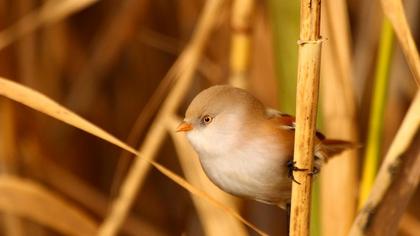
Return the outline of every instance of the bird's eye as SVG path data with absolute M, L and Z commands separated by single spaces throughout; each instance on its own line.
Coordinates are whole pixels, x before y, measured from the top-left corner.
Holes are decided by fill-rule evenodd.
M 206 125 L 212 122 L 213 118 L 211 116 L 207 115 L 206 115 L 202 117 L 201 122 L 202 124 Z

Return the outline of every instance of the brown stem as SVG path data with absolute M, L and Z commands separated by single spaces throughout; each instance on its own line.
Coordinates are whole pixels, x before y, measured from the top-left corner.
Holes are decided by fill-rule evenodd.
M 321 51 L 322 41 L 320 37 L 320 26 L 321 0 L 301 0 L 301 18 L 299 48 L 298 77 L 297 86 L 296 128 L 294 160 L 299 168 L 311 170 L 313 166 L 313 154 L 316 114 L 317 110 Z M 295 177 L 300 184 L 293 183 L 292 188 L 292 199 L 290 227 L 290 235 L 294 236 L 301 235 L 309 235 L 310 217 L 311 184 L 312 176 L 305 172 L 296 172 Z

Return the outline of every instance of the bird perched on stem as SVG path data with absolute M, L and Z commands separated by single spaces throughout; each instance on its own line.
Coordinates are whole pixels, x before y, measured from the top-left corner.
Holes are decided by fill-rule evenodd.
M 273 109 L 266 109 L 261 102 L 245 90 L 226 85 L 219 85 L 208 88 L 197 95 L 188 107 L 184 120 L 176 130 L 186 132 L 187 138 L 197 153 L 205 173 L 213 183 L 226 192 L 237 196 L 251 199 L 270 204 L 275 204 L 283 208 L 290 202 L 292 181 L 296 181 L 293 177 L 293 171 L 306 171 L 295 166 L 293 162 L 295 123 L 294 117 L 279 112 Z M 347 141 L 326 139 L 321 133 L 316 132 L 315 136 L 314 157 L 314 169 L 307 173 L 316 174 L 324 163 L 334 155 L 338 154 L 355 145 Z

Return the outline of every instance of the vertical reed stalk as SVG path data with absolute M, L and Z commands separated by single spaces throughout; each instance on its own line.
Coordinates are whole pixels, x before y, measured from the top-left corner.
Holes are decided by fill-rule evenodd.
M 365 153 L 365 160 L 361 185 L 359 201 L 359 207 L 363 206 L 369 194 L 375 178 L 380 158 L 381 144 L 383 129 L 385 107 L 387 96 L 390 62 L 391 62 L 393 45 L 393 33 L 391 25 L 388 20 L 385 19 L 382 26 L 377 67 L 375 76 L 374 89 L 372 97 L 371 111 L 369 123 L 369 127 L 366 150 Z
M 231 85 L 242 88 L 247 89 L 247 74 L 249 66 L 250 58 L 251 38 L 253 13 L 255 2 L 254 0 L 235 0 L 233 5 L 232 12 L 232 17 L 231 24 L 232 30 L 230 60 L 230 76 L 229 81 Z
M 350 31 L 345 0 L 327 0 L 323 2 L 322 27 L 322 34 L 328 38 L 328 44 L 323 46 L 323 52 L 321 74 L 323 80 L 321 84 L 322 98 L 322 108 L 324 120 L 325 133 L 327 137 L 340 139 L 358 143 L 357 112 L 354 85 L 352 80 L 351 65 Z M 358 149 L 352 149 L 344 152 L 330 161 L 322 169 L 321 176 L 322 236 L 346 236 L 350 229 L 352 223 L 356 214 L 358 181 L 357 177 L 358 155 Z
M 320 65 L 322 41 L 320 37 L 320 26 L 321 4 L 321 0 L 308 0 L 310 1 L 301 0 L 301 13 L 298 72 L 297 90 L 296 125 L 294 160 L 299 168 L 312 170 L 313 165 L 314 139 L 318 96 Z M 309 235 L 310 217 L 310 208 L 312 177 L 307 171 L 294 172 L 296 178 L 301 184 L 293 182 L 292 189 L 292 198 L 291 215 L 290 236 L 300 236 Z

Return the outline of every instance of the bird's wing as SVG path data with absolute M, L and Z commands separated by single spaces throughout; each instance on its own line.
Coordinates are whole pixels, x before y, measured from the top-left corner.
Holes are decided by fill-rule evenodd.
M 275 120 L 275 122 L 279 124 L 279 128 L 290 130 L 294 132 L 296 127 L 295 118 L 294 116 L 284 113 L 281 112 L 271 108 L 267 108 L 266 111 L 267 118 L 270 119 Z M 326 138 L 325 137 L 322 133 L 317 130 L 316 135 L 319 140 L 323 140 Z
M 360 147 L 361 146 L 348 141 L 333 139 L 326 139 L 324 135 L 320 132 L 316 130 L 316 136 L 318 140 L 315 146 L 315 168 L 320 169 L 321 164 L 327 161 L 332 157 L 348 149 Z M 272 120 L 275 124 L 275 126 L 281 129 L 288 130 L 294 133 L 295 131 L 295 117 L 278 111 L 274 109 L 267 109 L 266 112 L 267 119 Z

